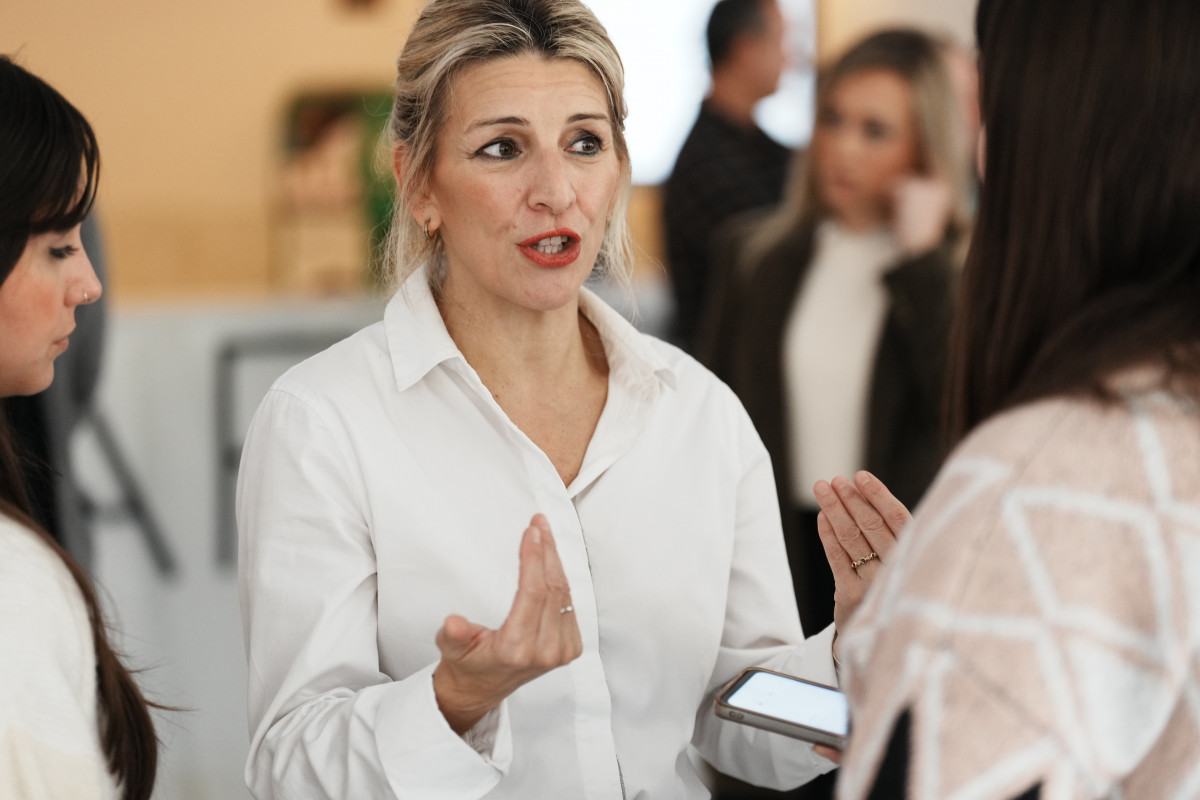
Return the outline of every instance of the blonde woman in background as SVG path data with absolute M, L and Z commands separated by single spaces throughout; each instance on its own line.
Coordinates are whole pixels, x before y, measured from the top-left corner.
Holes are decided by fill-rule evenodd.
M 738 393 L 771 454 L 798 603 L 805 630 L 820 630 L 832 621 L 834 585 L 815 527 L 821 499 L 813 490 L 819 478 L 870 468 L 910 504 L 921 496 L 940 463 L 939 426 L 945 352 L 958 261 L 969 229 L 970 181 L 963 130 L 964 117 L 947 69 L 943 43 L 914 29 L 880 31 L 855 45 L 820 75 L 814 136 L 794 175 L 785 204 L 765 219 L 744 220 L 716 237 L 721 271 L 700 357 Z
M 246 777 L 257 798 L 706 798 L 692 748 L 721 769 L 769 786 L 793 787 L 833 767 L 806 745 L 714 717 L 712 695 L 746 666 L 763 664 L 833 684 L 832 629 L 804 641 L 798 623 L 768 456 L 736 397 L 687 354 L 641 334 L 582 286 L 594 268 L 622 276 L 630 265 L 625 212 L 630 180 L 620 59 L 600 23 L 578 0 L 437 0 L 425 7 L 400 56 L 391 131 L 398 188 L 391 266 L 398 288 L 381 321 L 286 373 L 265 397 L 247 438 L 239 485 L 240 578 L 249 667 L 250 752 Z

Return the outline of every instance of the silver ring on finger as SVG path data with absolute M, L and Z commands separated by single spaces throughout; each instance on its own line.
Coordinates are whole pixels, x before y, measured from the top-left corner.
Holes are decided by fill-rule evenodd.
M 856 570 L 868 562 L 878 558 L 877 552 L 872 551 L 866 556 L 851 563 L 852 568 Z
M 569 612 L 574 612 L 574 606 L 569 604 L 559 609 L 561 614 L 565 614 Z

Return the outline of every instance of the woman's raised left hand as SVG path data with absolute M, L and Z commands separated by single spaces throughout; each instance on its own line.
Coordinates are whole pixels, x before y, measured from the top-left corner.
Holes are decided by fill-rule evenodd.
M 462 735 L 520 686 L 575 659 L 582 653 L 581 635 L 571 602 L 570 590 L 547 519 L 538 513 L 526 529 L 520 547 L 520 572 L 517 593 L 508 616 L 497 631 L 471 622 L 459 615 L 449 615 L 435 640 L 442 656 L 432 678 L 439 707 L 453 730 Z
M 853 482 L 844 477 L 835 477 L 832 482 L 818 481 L 814 486 L 814 493 L 821 507 L 817 520 L 818 530 L 826 555 L 835 578 L 835 624 L 839 630 L 858 607 L 871 583 L 890 554 L 900 533 L 912 518 L 908 509 L 893 496 L 883 483 L 866 471 L 857 472 Z

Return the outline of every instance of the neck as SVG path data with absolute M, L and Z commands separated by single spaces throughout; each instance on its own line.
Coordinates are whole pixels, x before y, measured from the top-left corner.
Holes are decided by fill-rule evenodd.
M 516 313 L 484 309 L 441 296 L 438 303 L 449 334 L 467 361 L 498 400 L 501 394 L 533 395 L 561 390 L 563 386 L 592 373 L 595 365 L 593 338 L 597 344 L 600 338 L 580 312 L 577 300 L 564 307 L 545 312 L 538 312 L 522 309 Z
M 832 216 L 838 225 L 845 230 L 858 233 L 870 231 L 889 224 L 890 220 L 886 209 L 866 208 L 858 208 L 850 210 L 845 210 Z

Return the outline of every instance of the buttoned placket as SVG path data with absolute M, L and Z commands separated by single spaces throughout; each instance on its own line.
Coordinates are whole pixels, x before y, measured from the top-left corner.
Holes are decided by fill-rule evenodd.
M 587 490 L 633 446 L 647 422 L 657 387 L 653 380 L 629 380 L 626 369 L 611 364 L 606 402 L 576 478 L 566 487 L 549 457 L 511 421 L 469 364 L 460 355 L 448 364 L 496 419 L 516 451 L 529 477 L 537 509 L 547 516 L 571 591 L 571 600 L 583 643 L 583 654 L 566 667 L 573 681 L 575 701 L 575 730 L 579 770 L 587 799 L 608 800 L 615 796 L 626 797 L 623 775 L 613 737 L 612 701 L 601 655 L 597 593 L 589 557 L 585 512 L 580 508 Z

